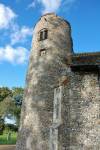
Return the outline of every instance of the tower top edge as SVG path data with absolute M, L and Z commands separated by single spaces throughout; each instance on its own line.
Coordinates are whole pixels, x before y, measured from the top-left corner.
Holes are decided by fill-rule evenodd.
M 57 14 L 53 12 L 49 13 L 46 13 L 41 16 L 42 17 L 49 15 L 52 15 L 57 16 Z
M 71 26 L 69 22 L 69 21 L 58 15 L 54 12 L 50 12 L 52 13 L 46 13 L 40 17 L 40 21 L 42 18 L 42 17 L 51 16 L 49 15 L 53 16 L 58 17 L 56 18 L 62 19 L 65 23 L 69 25 L 71 29 Z

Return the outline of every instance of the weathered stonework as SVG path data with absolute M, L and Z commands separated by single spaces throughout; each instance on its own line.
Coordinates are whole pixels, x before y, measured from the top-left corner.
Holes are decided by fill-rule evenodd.
M 95 64 L 96 59 L 92 55 L 92 66 L 88 66 L 90 61 L 80 63 L 80 59 L 82 56 L 82 61 L 84 56 L 74 55 L 72 42 L 71 35 L 71 28 L 68 22 L 59 17 L 54 14 L 48 14 L 43 16 L 35 26 L 29 65 L 26 81 L 26 85 L 23 104 L 22 107 L 21 119 L 18 138 L 16 148 L 16 150 L 99 150 L 100 148 L 99 138 L 100 132 L 99 108 L 100 94 L 100 88 L 99 86 L 100 82 L 98 76 L 99 72 L 98 69 L 99 61 Z M 40 40 L 40 32 L 45 29 L 49 32 L 46 40 Z M 100 57 L 100 53 L 98 59 L 98 61 Z

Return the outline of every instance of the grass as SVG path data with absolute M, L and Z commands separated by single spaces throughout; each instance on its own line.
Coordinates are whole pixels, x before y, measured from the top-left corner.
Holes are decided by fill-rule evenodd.
M 17 133 L 15 132 L 11 132 L 11 136 L 7 141 L 7 137 L 8 133 L 4 132 L 3 135 L 0 135 L 0 144 L 3 144 L 1 145 L 6 144 L 4 145 L 9 144 L 16 144 Z

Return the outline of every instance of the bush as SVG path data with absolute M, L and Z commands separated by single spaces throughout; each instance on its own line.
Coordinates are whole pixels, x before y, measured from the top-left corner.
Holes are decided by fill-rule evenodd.
M 18 132 L 18 126 L 17 126 L 13 124 L 6 124 L 5 126 L 5 130 L 11 131 Z
M 3 131 L 5 127 L 4 123 L 4 119 L 0 118 L 0 135 L 4 134 L 3 133 Z

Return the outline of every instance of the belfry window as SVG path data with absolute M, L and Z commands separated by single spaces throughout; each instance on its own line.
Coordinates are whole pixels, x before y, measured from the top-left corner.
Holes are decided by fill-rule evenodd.
M 44 29 L 40 31 L 40 41 L 44 40 L 48 38 L 48 30 L 46 29 Z

